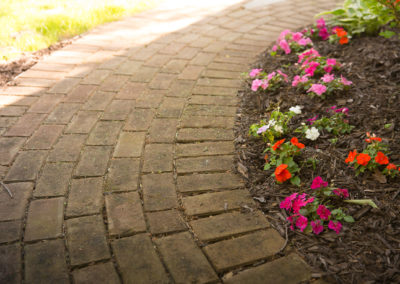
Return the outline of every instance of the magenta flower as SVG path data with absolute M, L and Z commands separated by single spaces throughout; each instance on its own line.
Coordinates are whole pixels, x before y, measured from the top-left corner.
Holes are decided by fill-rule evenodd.
M 321 55 L 314 49 L 312 48 L 304 52 L 298 56 L 299 58 L 298 63 L 302 62 L 304 58 L 311 58 L 309 59 L 313 58 L 318 57 Z
M 305 73 L 309 76 L 311 77 L 315 74 L 314 73 L 318 66 L 320 66 L 320 63 L 313 61 L 308 63 L 308 67 L 305 69 Z
M 329 38 L 329 34 L 327 28 L 323 28 L 319 30 L 319 35 L 322 39 L 323 40 L 327 40 Z
M 338 107 L 335 105 L 331 107 L 330 106 L 330 110 L 334 110 Z M 329 108 L 328 111 L 329 113 Z
M 328 220 L 330 215 L 331 215 L 331 212 L 323 205 L 319 205 L 316 211 L 316 212 L 320 217 L 323 220 Z
M 256 79 L 254 80 L 253 80 L 251 88 L 252 91 L 257 91 L 258 89 L 262 84 L 263 83 L 262 80 Z
M 315 177 L 313 181 L 312 180 L 311 189 L 317 189 L 321 187 L 326 187 L 328 186 L 328 182 L 324 181 L 320 176 L 316 176 L 318 177 Z
M 338 189 L 334 189 L 333 192 L 335 194 L 340 197 L 344 198 L 348 198 L 349 196 L 348 190 L 347 189 L 343 189 L 337 188 Z
M 327 89 L 326 86 L 325 86 L 321 84 L 312 84 L 310 88 L 307 92 L 307 93 L 312 92 L 313 92 L 320 96 L 321 95 L 326 92 Z
M 288 76 L 280 70 L 277 70 L 278 73 L 284 78 L 285 82 L 288 82 Z
M 312 45 L 312 42 L 310 38 L 302 38 L 296 42 L 298 43 L 298 44 L 302 46 L 311 45 Z
M 278 42 L 286 39 L 286 36 L 292 32 L 288 29 L 284 30 L 283 30 L 279 36 L 278 38 Z
M 306 120 L 310 123 L 311 126 L 314 122 L 315 121 L 318 119 L 318 115 L 315 116 L 311 118 Z
M 300 78 L 302 78 L 298 75 L 297 75 L 293 78 L 292 85 L 294 87 L 296 87 L 300 81 Z
M 324 229 L 323 225 L 322 225 L 320 220 L 315 220 L 317 221 L 311 221 L 311 225 L 314 233 L 317 235 L 321 233 Z
M 283 209 L 290 210 L 292 207 L 292 201 L 297 198 L 298 193 L 293 193 L 293 194 L 285 198 L 280 204 L 280 208 Z
M 334 75 L 332 74 L 325 74 L 321 79 L 323 82 L 328 83 L 334 80 Z
M 292 216 L 287 217 L 287 221 L 289 221 L 291 225 L 290 224 L 290 228 L 293 232 L 294 228 L 293 225 L 295 218 L 299 215 L 297 214 L 293 214 L 295 215 L 290 215 Z
M 335 112 L 338 113 L 343 113 L 347 115 L 348 115 L 349 109 L 347 107 L 343 107 L 343 108 L 336 109 Z
M 326 64 L 330 66 L 335 66 L 337 63 L 336 59 L 330 58 L 329 57 L 326 61 Z
M 346 78 L 341 75 L 341 83 L 346 86 L 348 86 L 352 84 L 352 81 L 347 80 Z
M 299 231 L 303 232 L 305 228 L 306 228 L 308 224 L 308 220 L 305 216 L 301 215 L 300 214 L 296 221 L 296 226 L 301 230 Z
M 272 50 L 272 51 L 276 52 L 278 48 L 277 45 L 273 45 Z
M 293 41 L 294 41 L 298 42 L 303 36 L 304 35 L 300 32 L 295 32 L 297 33 L 293 33 L 292 36 Z
M 285 54 L 290 54 L 291 52 L 290 46 L 289 45 L 285 39 L 284 39 L 279 42 L 279 46 L 284 50 Z
M 252 69 L 249 74 L 250 77 L 253 78 L 257 76 L 262 70 L 263 69 Z
M 333 222 L 335 221 L 330 220 L 328 224 L 328 228 L 336 232 L 336 234 L 339 234 L 342 227 L 342 225 L 339 221 Z
M 270 81 L 276 74 L 275 70 L 274 72 L 269 73 L 267 76 L 267 80 Z
M 326 27 L 326 24 L 323 18 L 321 17 L 320 19 L 316 20 L 318 30 L 319 29 Z
M 330 66 L 325 66 L 324 69 L 325 72 L 330 73 L 332 72 L 333 68 L 333 67 L 329 65 Z

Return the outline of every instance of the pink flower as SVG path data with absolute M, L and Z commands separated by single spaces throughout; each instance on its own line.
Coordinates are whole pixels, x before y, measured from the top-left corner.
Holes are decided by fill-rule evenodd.
M 314 49 L 312 48 L 304 52 L 298 56 L 299 58 L 298 63 L 302 62 L 304 58 L 313 58 L 318 57 L 321 55 Z
M 267 80 L 265 79 L 262 80 L 261 88 L 264 89 L 264 90 L 268 88 L 269 84 Z
M 312 84 L 310 88 L 307 92 L 307 93 L 312 92 L 313 92 L 320 96 L 321 95 L 326 92 L 327 89 L 326 86 L 319 84 Z
M 256 79 L 254 80 L 253 80 L 251 88 L 252 91 L 257 91 L 258 89 L 262 84 L 263 83 L 262 80 Z
M 298 193 L 293 193 L 293 194 L 285 198 L 280 204 L 280 208 L 283 209 L 290 210 L 292 207 L 292 201 L 297 198 Z
M 323 220 L 328 220 L 330 215 L 331 215 L 331 212 L 323 205 L 319 205 L 316 211 L 316 212 L 320 217 Z
M 267 76 L 267 80 L 270 81 L 276 74 L 275 70 L 274 72 L 269 73 Z
M 257 76 L 262 70 L 263 69 L 252 69 L 249 74 L 250 77 L 253 78 Z
M 283 30 L 279 36 L 278 38 L 278 42 L 286 39 L 286 35 L 290 34 L 291 32 L 290 30 L 286 29 L 287 30 Z
M 297 32 L 292 34 L 292 39 L 297 42 L 303 37 L 303 34 L 301 32 Z
M 278 48 L 277 45 L 273 45 L 272 50 L 272 51 L 276 52 Z
M 334 80 L 334 75 L 332 74 L 325 74 L 321 79 L 323 82 L 328 83 Z
M 291 223 L 290 228 L 293 232 L 294 229 L 293 224 L 295 219 L 298 215 L 299 214 L 296 214 L 292 215 L 286 218 L 288 219 L 285 219 Z
M 322 39 L 323 40 L 325 40 L 329 38 L 329 34 L 327 28 L 322 28 L 321 30 L 320 28 L 319 35 Z
M 324 228 L 323 225 L 322 225 L 320 220 L 315 220 L 317 221 L 311 221 L 311 225 L 314 233 L 318 235 L 319 234 L 323 231 Z
M 312 42 L 310 38 L 303 38 L 299 40 L 298 39 L 297 43 L 302 46 L 311 45 L 312 45 Z
M 285 39 L 284 39 L 279 42 L 279 46 L 284 50 L 285 54 L 290 54 L 291 52 L 290 46 L 289 45 Z
M 257 134 L 261 134 L 265 132 L 269 127 L 266 125 L 263 126 L 259 128 L 258 127 Z
M 343 107 L 343 108 L 336 109 L 335 112 L 338 113 L 343 113 L 347 115 L 348 115 L 349 109 L 347 107 Z
M 284 78 L 285 82 L 288 82 L 288 76 L 280 70 L 277 70 L 278 73 Z
M 308 67 L 305 69 L 305 73 L 311 77 L 313 76 L 315 71 L 318 66 L 320 66 L 320 63 L 313 61 L 308 63 Z
M 302 194 L 292 201 L 292 211 L 295 213 L 299 213 L 300 209 L 305 206 L 309 203 L 313 202 L 314 201 L 314 197 L 312 197 L 307 200 L 306 199 L 307 194 L 304 193 Z
M 323 18 L 322 17 L 316 21 L 317 23 L 317 28 L 320 29 L 326 27 L 326 24 Z
M 318 115 L 317 115 L 312 118 L 306 120 L 310 123 L 311 126 L 314 122 L 314 121 L 318 119 Z
M 331 73 L 333 69 L 333 67 L 329 65 L 330 66 L 326 66 L 325 65 L 324 70 L 326 73 Z
M 324 181 L 320 176 L 316 176 L 318 177 L 315 177 L 313 181 L 312 180 L 311 189 L 317 189 L 321 187 L 326 187 L 328 186 L 328 182 Z
M 301 230 L 299 231 L 303 232 L 305 228 L 306 228 L 308 224 L 308 220 L 305 216 L 301 215 L 300 214 L 296 221 L 296 226 Z
M 334 189 L 333 192 L 335 194 L 340 197 L 344 198 L 348 198 L 349 196 L 348 190 L 347 189 L 343 189 L 337 188 L 338 189 Z
M 335 66 L 337 63 L 336 59 L 330 58 L 329 57 L 326 61 L 326 64 L 330 66 Z
M 336 232 L 336 234 L 339 234 L 342 227 L 342 225 L 339 221 L 333 222 L 335 221 L 330 220 L 328 226 L 328 228 Z
M 352 84 L 352 81 L 347 80 L 346 78 L 341 75 L 341 83 L 346 86 L 348 86 Z
M 300 81 L 300 78 L 302 78 L 298 75 L 297 75 L 293 78 L 292 85 L 294 87 L 296 87 Z

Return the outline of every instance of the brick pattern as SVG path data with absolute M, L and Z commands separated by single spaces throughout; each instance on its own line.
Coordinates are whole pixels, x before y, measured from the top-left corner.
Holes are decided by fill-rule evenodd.
M 12 200 L 4 189 L 0 190 L 0 283 L 32 282 L 55 283 L 204 283 L 292 283 L 310 280 L 309 268 L 295 253 L 275 259 L 284 241 L 257 208 L 239 177 L 232 173 L 234 153 L 233 131 L 238 103 L 237 92 L 242 86 L 240 75 L 283 29 L 301 26 L 311 21 L 314 14 L 333 5 L 335 1 L 308 1 L 290 0 L 248 10 L 243 5 L 250 1 L 231 0 L 179 3 L 177 9 L 157 9 L 98 28 L 44 59 L 17 78 L 16 85 L 0 88 L 0 179 L 7 183 L 14 196 Z

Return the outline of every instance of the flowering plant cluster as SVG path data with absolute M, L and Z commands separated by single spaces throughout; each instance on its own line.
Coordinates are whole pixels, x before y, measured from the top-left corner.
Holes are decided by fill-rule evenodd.
M 289 124 L 292 118 L 297 115 L 301 113 L 301 106 L 295 106 L 290 108 L 288 112 L 281 112 L 279 108 L 271 113 L 269 121 L 261 120 L 260 123 L 251 125 L 250 127 L 249 134 L 255 137 L 262 137 L 266 143 L 268 141 L 271 143 L 273 143 L 275 139 L 280 137 L 285 134 L 289 132 Z
M 349 193 L 347 189 L 335 188 L 328 187 L 328 183 L 318 176 L 312 181 L 311 188 L 312 192 L 311 194 L 303 193 L 294 193 L 283 200 L 280 204 L 280 208 L 285 210 L 291 214 L 287 219 L 290 223 L 290 227 L 293 231 L 297 227 L 302 232 L 312 232 L 317 235 L 323 232 L 326 227 L 329 229 L 335 231 L 338 235 L 343 227 L 341 221 L 352 223 L 354 220 L 352 216 L 345 214 L 342 208 L 333 208 L 332 202 L 340 202 L 341 200 L 349 198 Z
M 305 145 L 299 142 L 297 138 L 293 137 L 290 141 L 285 143 L 285 139 L 282 139 L 273 144 L 270 148 L 268 148 L 263 152 L 271 152 L 269 157 L 267 153 L 264 158 L 266 162 L 263 170 L 269 170 L 273 166 L 277 166 L 273 174 L 272 174 L 275 178 L 278 183 L 282 183 L 288 180 L 294 185 L 300 186 L 300 178 L 294 174 L 300 171 L 298 164 L 294 161 L 294 157 L 301 154 L 302 149 L 304 149 Z
M 313 44 L 310 38 L 305 36 L 302 32 L 292 32 L 289 30 L 283 30 L 277 40 L 277 44 L 272 47 L 272 51 L 270 55 L 275 56 L 279 50 L 286 54 L 290 54 L 292 51 L 297 52 L 304 50 L 312 46 Z
M 349 42 L 349 38 L 347 33 L 344 29 L 343 27 L 333 27 L 329 33 L 329 29 L 326 24 L 325 20 L 322 17 L 316 21 L 316 33 L 313 34 L 317 36 L 318 36 L 323 40 L 328 40 L 333 43 L 338 41 L 341 45 L 346 44 Z
M 337 108 L 337 106 L 332 106 L 327 111 L 331 113 L 331 117 L 323 117 L 319 119 L 317 115 L 309 119 L 307 119 L 308 125 L 304 123 L 300 127 L 295 130 L 295 132 L 302 133 L 304 137 L 311 140 L 314 140 L 319 137 L 314 138 L 311 134 L 313 132 L 318 133 L 318 137 L 320 132 L 327 132 L 337 136 L 345 134 L 350 133 L 354 126 L 349 125 L 348 121 L 345 117 L 348 115 L 349 109 L 345 107 L 343 108 Z
M 285 82 L 288 83 L 288 76 L 280 70 L 277 70 L 270 73 L 265 73 L 267 72 L 262 71 L 262 69 L 252 69 L 249 74 L 250 78 L 255 78 L 252 82 L 251 90 L 255 92 L 259 90 L 261 88 L 262 90 L 269 91 L 273 91 L 277 89 L 281 86 L 281 84 Z
M 356 176 L 366 171 L 366 170 L 373 171 L 378 171 L 383 168 L 382 173 L 392 177 L 394 177 L 400 174 L 400 169 L 394 164 L 389 162 L 388 154 L 389 150 L 387 145 L 382 143 L 382 138 L 374 136 L 367 133 L 367 137 L 365 140 L 369 145 L 359 154 L 356 149 L 349 152 L 348 156 L 345 161 L 348 164 L 352 166 L 356 169 Z

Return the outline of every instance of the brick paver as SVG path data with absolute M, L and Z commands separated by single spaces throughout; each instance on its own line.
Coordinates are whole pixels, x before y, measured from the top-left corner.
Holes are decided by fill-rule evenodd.
M 334 5 L 335 1 L 291 0 L 276 2 L 257 0 L 185 1 L 167 0 L 159 7 L 95 29 L 44 59 L 20 76 L 13 85 L 0 89 L 0 178 L 13 193 L 12 199 L 2 187 L 0 191 L 0 283 L 278 283 L 295 283 L 311 280 L 310 267 L 291 249 L 277 255 L 286 241 L 273 229 L 245 189 L 240 176 L 234 174 L 234 125 L 239 101 L 237 94 L 242 85 L 241 75 L 265 48 L 286 28 L 294 29 L 312 22 L 315 14 Z

